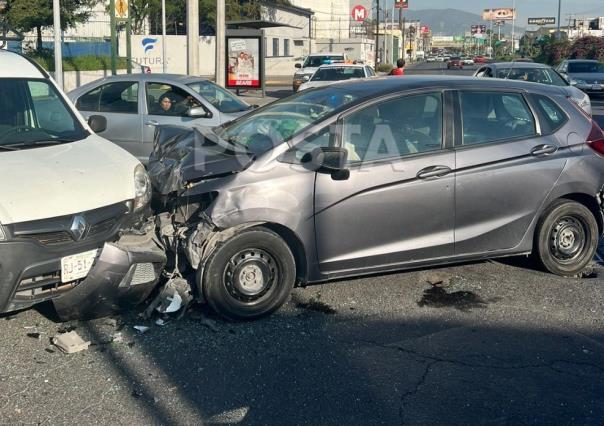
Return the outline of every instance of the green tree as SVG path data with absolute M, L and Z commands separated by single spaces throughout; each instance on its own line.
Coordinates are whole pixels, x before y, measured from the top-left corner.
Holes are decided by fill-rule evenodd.
M 36 31 L 37 41 L 36 46 L 38 50 L 42 50 L 42 29 L 53 25 L 53 13 L 52 0 L 7 0 L 6 9 L 2 12 L 9 25 L 19 31 L 24 32 Z M 77 24 L 87 21 L 90 17 L 92 8 L 97 4 L 99 0 L 61 0 L 61 26 L 63 30 L 74 27 Z

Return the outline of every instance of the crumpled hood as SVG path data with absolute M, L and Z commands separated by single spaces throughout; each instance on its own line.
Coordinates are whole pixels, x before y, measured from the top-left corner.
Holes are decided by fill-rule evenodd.
M 91 135 L 84 140 L 57 145 L 12 151 L 0 151 L 0 167 L 2 172 L 0 182 L 0 222 L 4 225 L 56 217 L 91 210 L 134 198 L 134 171 L 139 162 L 131 155 L 117 146 L 95 135 Z
M 208 128 L 201 126 L 189 128 L 178 126 L 158 126 L 155 134 L 154 149 L 149 160 L 148 171 L 155 191 L 163 195 L 185 189 L 188 184 L 239 172 L 248 167 L 254 159 L 254 155 L 236 147 L 220 139 Z

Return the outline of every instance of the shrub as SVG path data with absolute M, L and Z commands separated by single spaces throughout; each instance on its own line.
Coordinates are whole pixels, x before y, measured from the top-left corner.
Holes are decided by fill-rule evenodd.
M 381 63 L 383 64 L 379 64 L 376 70 L 376 71 L 380 72 L 384 72 L 388 73 L 394 69 L 394 67 L 392 64 L 386 63 Z
M 88 56 L 67 57 L 63 58 L 63 71 L 83 71 L 106 70 L 111 69 L 111 58 L 108 56 L 97 56 L 92 55 Z M 54 71 L 54 53 L 50 50 L 43 50 L 30 53 L 28 55 L 48 71 Z M 118 57 L 117 60 L 117 69 L 123 69 L 127 68 L 127 58 Z

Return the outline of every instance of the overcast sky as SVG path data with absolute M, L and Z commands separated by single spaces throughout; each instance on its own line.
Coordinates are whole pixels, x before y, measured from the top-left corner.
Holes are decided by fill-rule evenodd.
M 481 15 L 483 9 L 503 7 L 512 7 L 513 0 L 409 0 L 409 5 L 411 10 L 429 9 L 440 9 L 453 8 L 463 10 Z M 516 0 L 516 7 L 518 15 L 519 24 L 526 26 L 528 17 L 557 17 L 558 0 Z M 562 0 L 562 26 L 567 23 L 568 14 L 578 15 L 578 17 L 587 17 L 604 16 L 604 0 Z M 393 2 L 388 1 L 389 5 Z

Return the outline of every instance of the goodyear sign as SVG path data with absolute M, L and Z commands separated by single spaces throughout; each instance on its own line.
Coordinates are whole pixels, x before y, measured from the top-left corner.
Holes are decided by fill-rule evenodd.
M 537 18 L 528 18 L 528 25 L 537 25 L 541 26 L 546 25 L 552 25 L 556 23 L 556 18 L 554 17 L 541 17 Z

